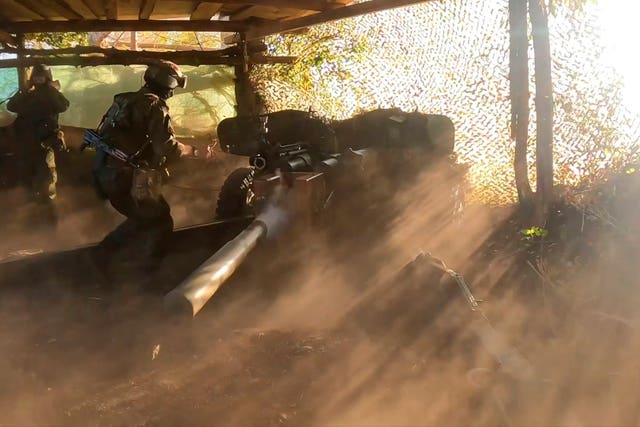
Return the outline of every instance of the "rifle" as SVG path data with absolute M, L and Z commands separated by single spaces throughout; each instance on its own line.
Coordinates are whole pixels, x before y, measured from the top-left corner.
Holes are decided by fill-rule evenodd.
M 121 161 L 130 166 L 138 169 L 140 165 L 134 161 L 134 157 L 128 155 L 123 151 L 109 145 L 105 141 L 96 131 L 88 129 L 84 131 L 83 142 L 80 149 L 81 153 L 86 147 L 90 147 L 97 151 L 101 151 L 106 154 Z

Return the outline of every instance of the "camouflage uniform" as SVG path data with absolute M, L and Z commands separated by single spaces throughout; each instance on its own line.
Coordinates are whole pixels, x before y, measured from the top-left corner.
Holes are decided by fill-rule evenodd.
M 114 97 L 114 102 L 104 118 L 98 131 L 110 145 L 123 151 L 130 156 L 134 155 L 137 163 L 146 166 L 142 169 L 163 170 L 166 165 L 181 156 L 183 145 L 176 140 L 171 124 L 167 105 L 165 101 L 150 91 L 146 86 L 135 92 L 119 94 Z M 111 251 L 120 247 L 135 238 L 141 238 L 144 247 L 143 262 L 148 262 L 153 266 L 162 258 L 166 240 L 174 228 L 169 206 L 160 193 L 157 197 L 140 200 L 132 196 L 133 175 L 139 170 L 99 151 L 95 164 L 94 171 L 98 191 L 104 198 L 108 198 L 113 207 L 127 218 L 123 223 L 105 237 L 99 246 L 103 250 Z
M 67 110 L 70 102 L 55 88 L 48 84 L 34 86 L 30 91 L 20 91 L 10 99 L 7 105 L 8 110 L 17 113 L 18 117 L 14 123 L 17 145 L 16 149 L 20 165 L 20 170 L 24 177 L 24 184 L 33 191 L 39 201 L 50 201 L 56 198 L 56 188 L 57 176 L 54 149 L 64 145 L 58 122 L 59 114 Z

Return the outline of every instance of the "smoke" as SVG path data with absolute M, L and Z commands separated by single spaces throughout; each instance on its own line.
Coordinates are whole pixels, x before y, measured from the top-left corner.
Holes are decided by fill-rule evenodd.
M 1 423 L 24 425 L 335 425 L 356 426 L 637 425 L 636 397 L 638 345 L 634 258 L 638 251 L 615 235 L 601 233 L 578 215 L 559 225 L 549 224 L 551 243 L 524 241 L 513 210 L 466 206 L 461 216 L 451 215 L 461 204 L 452 189 L 465 187 L 451 162 L 425 165 L 417 175 L 391 170 L 383 157 L 369 166 L 370 175 L 354 180 L 347 197 L 340 199 L 318 229 L 296 224 L 279 239 L 264 242 L 247 263 L 191 323 L 168 320 L 156 305 L 159 295 L 141 295 L 125 289 L 109 296 L 55 286 L 34 287 L 33 291 L 5 289 L 0 304 L 3 359 L 0 364 L 5 391 L 0 392 Z M 420 251 L 429 251 L 465 277 L 490 322 L 506 342 L 521 353 L 533 366 L 534 376 L 524 380 L 497 361 L 475 332 L 484 324 L 481 315 L 471 312 L 454 281 L 418 261 L 408 266 Z M 179 258 L 170 258 L 160 275 L 195 265 L 207 255 L 194 250 Z M 589 240 L 593 253 L 572 246 L 576 240 Z

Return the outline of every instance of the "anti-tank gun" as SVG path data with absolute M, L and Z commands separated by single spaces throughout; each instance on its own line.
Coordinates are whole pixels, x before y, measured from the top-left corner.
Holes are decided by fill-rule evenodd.
M 283 180 L 290 186 L 298 185 L 298 194 L 305 195 L 312 215 L 326 205 L 322 200 L 335 195 L 337 186 L 346 182 L 352 188 L 373 176 L 397 179 L 392 185 L 401 185 L 400 180 L 407 179 L 411 173 L 424 169 L 431 162 L 446 159 L 453 153 L 454 129 L 452 121 L 446 116 L 404 112 L 398 109 L 376 109 L 342 121 L 323 119 L 308 111 L 284 110 L 255 117 L 236 117 L 223 120 L 218 127 L 218 137 L 222 148 L 226 153 L 249 157 L 249 167 L 238 169 L 229 176 L 223 186 L 218 199 L 217 214 L 219 219 L 256 214 L 278 180 Z M 365 158 L 374 159 L 378 167 L 361 174 Z
M 295 187 L 299 197 L 305 199 L 310 214 L 321 208 L 322 201 L 329 196 L 331 175 L 339 163 L 339 158 L 344 162 L 348 156 L 344 156 L 339 149 L 333 128 L 329 122 L 318 117 L 311 112 L 292 110 L 284 110 L 264 115 L 252 117 L 236 117 L 223 120 L 218 127 L 218 136 L 221 147 L 226 153 L 249 157 L 249 167 L 237 169 L 225 180 L 218 199 L 217 214 L 219 219 L 255 214 L 260 211 L 277 184 L 284 183 L 289 187 Z
M 249 167 L 236 170 L 226 180 L 219 195 L 217 213 L 220 219 L 249 215 L 255 218 L 250 226 L 206 261 L 165 298 L 168 306 L 181 312 L 195 315 L 242 263 L 261 239 L 277 234 L 280 229 L 289 224 L 292 217 L 307 223 L 317 218 L 318 214 L 328 212 L 334 198 L 352 198 L 355 180 L 365 184 L 364 189 L 371 187 L 365 167 L 372 155 L 372 151 L 381 150 L 383 157 L 396 150 L 417 149 L 430 158 L 447 158 L 453 151 L 453 123 L 445 116 L 431 116 L 418 113 L 407 113 L 394 109 L 372 111 L 344 121 L 325 121 L 306 111 L 285 110 L 258 117 L 237 117 L 223 120 L 218 127 L 218 137 L 222 149 L 227 153 L 249 157 Z

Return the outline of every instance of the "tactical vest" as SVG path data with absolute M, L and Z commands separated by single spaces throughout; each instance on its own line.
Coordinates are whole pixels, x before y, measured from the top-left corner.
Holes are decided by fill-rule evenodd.
M 150 150 L 147 130 L 148 116 L 152 106 L 159 98 L 151 93 L 139 91 L 119 94 L 114 97 L 114 101 L 103 117 L 97 131 L 109 144 L 123 151 L 131 156 L 142 157 Z

